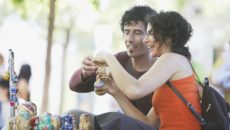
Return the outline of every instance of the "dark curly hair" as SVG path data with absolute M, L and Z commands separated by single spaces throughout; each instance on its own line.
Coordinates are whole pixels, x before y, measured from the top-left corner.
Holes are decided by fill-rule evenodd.
M 24 79 L 25 79 L 28 83 L 30 79 L 32 74 L 31 72 L 31 68 L 29 64 L 23 64 L 20 69 L 19 75 L 18 78 L 19 80 L 23 78 Z
M 184 55 L 184 56 L 190 60 L 191 60 L 191 54 L 188 47 L 185 47 L 185 45 L 190 38 L 192 34 L 192 30 L 193 31 L 190 23 L 188 23 L 186 19 L 182 17 L 179 13 L 172 11 L 165 12 L 161 11 L 158 15 L 155 15 L 150 18 L 149 17 L 149 22 L 152 27 L 152 29 L 151 31 L 155 39 L 155 40 L 160 42 L 160 47 L 163 44 L 167 43 L 168 40 L 172 41 L 171 42 L 170 47 L 172 52 Z
M 136 22 L 140 21 L 144 23 L 144 24 L 147 29 L 148 18 L 153 15 L 156 15 L 157 13 L 157 12 L 148 6 L 135 6 L 130 9 L 126 11 L 122 17 L 120 25 L 121 27 L 122 32 L 124 31 L 124 27 L 125 25 L 129 25 L 132 22 Z

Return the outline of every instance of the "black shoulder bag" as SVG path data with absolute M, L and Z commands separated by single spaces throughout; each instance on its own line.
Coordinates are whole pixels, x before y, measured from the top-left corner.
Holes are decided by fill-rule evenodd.
M 230 130 L 230 109 L 229 105 L 224 99 L 215 89 L 210 86 L 209 87 L 209 83 L 208 78 L 205 78 L 204 85 L 200 82 L 199 78 L 196 73 L 193 67 L 192 67 L 197 79 L 196 81 L 202 86 L 203 90 L 202 98 L 201 99 L 201 103 L 202 115 L 201 115 L 197 112 L 195 110 L 191 103 L 189 103 L 177 89 L 168 81 L 167 84 L 172 90 L 183 102 L 188 108 L 196 118 L 201 124 L 202 126 L 202 130 Z

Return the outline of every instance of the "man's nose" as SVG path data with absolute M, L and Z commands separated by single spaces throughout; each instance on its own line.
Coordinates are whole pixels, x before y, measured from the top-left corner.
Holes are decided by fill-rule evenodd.
M 134 40 L 134 36 L 131 32 L 130 34 L 126 36 L 126 41 L 131 42 Z

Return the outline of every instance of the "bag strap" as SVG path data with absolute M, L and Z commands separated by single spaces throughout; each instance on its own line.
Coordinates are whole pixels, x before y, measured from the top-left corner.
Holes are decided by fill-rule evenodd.
M 204 83 L 203 85 L 197 74 L 193 66 L 190 61 L 188 61 L 192 69 L 195 74 L 196 78 L 196 82 L 202 87 L 205 88 L 203 87 L 209 86 L 209 79 L 206 77 L 205 76 Z M 228 102 L 226 102 L 227 109 L 229 114 L 229 118 L 230 116 L 230 106 Z M 171 88 L 171 87 L 170 86 L 170 88 Z
M 196 82 L 201 86 L 204 87 L 204 86 L 201 81 L 199 77 L 198 76 L 198 75 L 195 70 L 193 66 L 190 61 L 188 61 L 192 69 L 195 74 L 196 78 Z
M 206 122 L 202 116 L 197 112 L 195 110 L 191 103 L 189 103 L 179 91 L 178 91 L 168 80 L 166 84 L 170 87 L 168 88 L 172 88 L 171 89 L 182 101 L 189 109 L 196 118 L 202 125 L 206 125 Z

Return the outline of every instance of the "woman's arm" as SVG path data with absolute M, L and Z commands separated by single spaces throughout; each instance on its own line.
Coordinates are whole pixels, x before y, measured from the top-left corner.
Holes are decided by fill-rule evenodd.
M 174 53 L 167 53 L 158 58 L 158 59 L 148 71 L 144 74 L 137 80 L 126 71 L 125 70 L 119 63 L 113 55 L 103 51 L 98 53 L 94 60 L 105 61 L 108 65 L 110 69 L 110 71 L 117 85 L 126 96 L 130 99 L 138 99 L 149 94 L 159 87 L 161 86 L 173 76 L 182 69 L 183 69 L 184 63 L 179 60 L 183 59 L 182 60 L 187 62 L 186 58 Z
M 115 99 L 125 114 L 131 117 L 141 121 L 155 128 L 158 128 L 160 123 L 159 124 L 159 120 L 155 114 L 153 108 L 150 110 L 147 116 L 145 115 L 135 107 L 125 95 L 119 89 L 116 85 L 113 80 L 109 83 L 108 91 Z
M 131 103 L 128 99 L 123 93 L 122 95 L 121 95 L 114 97 L 121 108 L 125 114 L 131 117 L 141 121 L 155 128 L 158 128 L 159 124 L 159 120 L 155 114 L 153 108 L 151 108 L 147 116 L 146 116 L 141 112 L 134 106 Z

